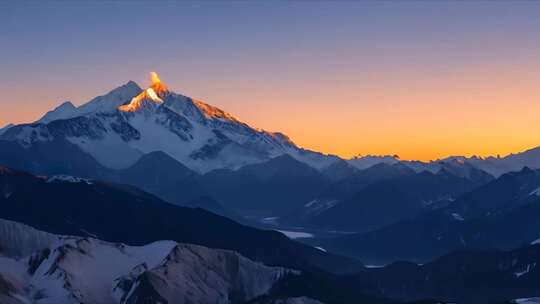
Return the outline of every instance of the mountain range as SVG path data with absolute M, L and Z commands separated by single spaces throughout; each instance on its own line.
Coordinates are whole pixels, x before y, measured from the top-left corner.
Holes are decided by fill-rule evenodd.
M 382 264 L 400 260 L 414 261 L 422 263 L 456 250 L 483 249 L 511 250 L 531 243 L 540 238 L 540 170 L 533 170 L 526 168 L 520 171 L 508 173 L 461 196 L 452 203 L 438 209 L 372 231 L 335 238 L 313 241 L 319 246 L 347 255 L 356 257 L 367 263 Z
M 493 303 L 540 296 L 537 286 L 539 272 L 536 267 L 540 261 L 540 247 L 536 239 L 532 244 L 506 251 L 487 249 L 471 249 L 456 251 L 421 265 L 409 262 L 396 262 L 384 267 L 364 268 L 359 264 L 289 240 L 275 232 L 267 232 L 243 226 L 201 210 L 169 205 L 195 220 L 190 221 L 169 209 L 167 213 L 186 229 L 183 233 L 150 206 L 166 204 L 132 187 L 105 185 L 95 181 L 65 176 L 37 177 L 2 167 L 0 184 L 2 189 L 1 214 L 16 221 L 0 219 L 0 301 L 7 304 L 38 303 L 249 303 L 271 304 L 286 303 L 306 304 L 336 303 L 439 303 L 443 301 L 463 303 Z M 97 200 L 84 188 L 89 188 L 103 198 L 112 198 L 95 207 L 91 204 Z M 69 192 L 90 196 L 86 201 L 73 200 Z M 323 271 L 316 265 L 326 265 L 335 273 Z M 107 225 L 113 217 L 117 220 L 116 229 Z M 147 226 L 141 218 L 148 218 L 156 227 Z M 115 213 L 115 209 L 123 210 L 123 222 Z M 65 202 L 55 204 L 59 197 L 66 197 Z M 70 231 L 74 233 L 52 233 L 44 231 Z M 166 226 L 170 233 L 159 229 L 160 225 Z M 111 216 L 96 218 L 110 211 Z M 213 239 L 213 233 L 224 242 Z M 24 195 L 36 196 L 32 201 Z M 124 203 L 123 195 L 131 197 Z M 43 231 L 31 227 L 42 227 Z M 118 241 L 105 241 L 101 238 Z
M 292 303 L 305 304 L 354 302 L 393 303 L 378 293 L 353 290 L 334 279 L 343 275 L 366 271 L 361 263 L 353 259 L 341 257 L 291 240 L 279 232 L 262 230 L 246 226 L 198 208 L 189 208 L 172 205 L 133 187 L 68 176 L 35 176 L 0 166 L 0 215 L 0 293 L 0 300 L 4 303 L 156 303 Z M 337 298 L 334 293 L 342 294 Z
M 362 268 L 361 263 L 347 258 L 342 258 L 290 240 L 279 232 L 261 230 L 239 224 L 233 221 L 199 208 L 189 208 L 172 205 L 134 187 L 66 176 L 39 177 L 0 166 L 0 213 L 4 219 L 26 224 L 41 230 L 62 235 L 88 236 L 111 242 L 120 242 L 130 245 L 142 245 L 161 240 L 167 240 L 233 250 L 253 259 L 271 265 L 281 265 L 303 270 L 319 270 L 340 273 Z
M 362 188 L 359 184 L 355 184 L 355 192 L 347 196 L 346 191 L 328 197 L 332 192 L 326 190 L 322 196 L 309 202 L 302 209 L 300 225 L 337 230 L 363 232 L 377 229 L 402 220 L 408 219 L 452 203 L 459 196 L 481 185 L 484 181 L 476 181 L 454 175 L 444 170 L 434 173 L 427 171 L 416 173 L 412 173 L 394 177 L 371 183 Z M 357 178 L 354 182 L 347 178 L 339 184 L 361 182 Z M 334 185 L 331 189 L 336 189 Z
M 40 174 L 65 174 L 134 185 L 176 204 L 188 205 L 202 197 L 212 197 L 216 201 L 213 211 L 229 214 L 277 216 L 291 217 L 294 213 L 310 213 L 300 208 L 312 202 L 316 209 L 326 202 L 319 203 L 321 190 L 350 182 L 358 172 L 368 169 L 373 173 L 381 165 L 397 165 L 418 173 L 426 171 L 436 174 L 443 169 L 462 178 L 475 179 L 470 173 L 497 177 L 504 173 L 527 166 L 540 169 L 540 153 L 535 149 L 503 158 L 474 158 L 454 157 L 434 162 L 402 161 L 396 156 L 369 156 L 347 160 L 297 147 L 286 135 L 253 128 L 225 111 L 200 101 L 173 92 L 153 73 L 151 86 L 143 90 L 133 80 L 78 107 L 66 101 L 34 123 L 6 126 L 0 133 L 0 163 L 18 169 Z M 352 192 L 358 192 L 358 187 L 350 187 Z M 295 184 L 286 178 L 295 179 Z M 327 201 L 335 201 L 331 196 Z M 296 176 L 288 174 L 294 171 Z
M 65 140 L 75 145 L 98 161 L 103 166 L 115 169 L 123 169 L 132 165 L 145 154 L 156 151 L 164 152 L 196 172 L 203 173 L 220 168 L 237 169 L 248 164 L 263 162 L 280 155 L 287 154 L 322 172 L 342 159 L 334 155 L 327 155 L 298 147 L 285 134 L 267 131 L 252 127 L 227 112 L 198 100 L 170 91 L 155 72 L 151 74 L 151 86 L 144 90 L 137 84 L 131 81 L 76 108 L 71 102 L 65 102 L 47 113 L 40 119 L 33 123 L 18 125 L 8 125 L 0 131 L 3 140 L 14 141 L 26 147 L 42 142 L 57 140 Z M 519 170 L 525 166 L 532 168 L 540 168 L 540 153 L 538 149 L 533 149 L 504 157 L 487 157 L 489 158 L 455 156 L 433 162 L 401 161 L 398 156 L 367 156 L 344 160 L 351 166 L 361 170 L 380 163 L 394 164 L 401 163 L 417 171 L 438 171 L 445 163 L 453 161 L 475 167 L 497 177 L 506 172 Z
M 144 89 L 132 81 L 77 107 L 67 100 L 34 122 L 12 125 L 0 129 L 0 303 L 241 303 L 264 304 L 402 303 L 406 302 L 435 303 L 442 301 L 465 303 L 491 303 L 538 297 L 536 262 L 540 262 L 540 147 L 503 157 L 472 157 L 454 156 L 430 162 L 402 160 L 397 156 L 368 156 L 346 159 L 298 147 L 287 135 L 255 128 L 215 106 L 171 91 L 156 73 L 152 73 L 150 86 Z M 297 233 L 304 237 L 294 240 L 275 230 Z

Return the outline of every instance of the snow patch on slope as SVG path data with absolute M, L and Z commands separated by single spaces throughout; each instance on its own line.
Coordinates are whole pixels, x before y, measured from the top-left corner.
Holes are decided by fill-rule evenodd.
M 452 216 L 455 220 L 460 221 L 464 221 L 464 219 L 460 214 L 456 213 L 452 213 Z
M 528 273 L 536 267 L 536 263 L 532 263 L 534 264 L 528 264 L 520 271 L 515 272 L 514 275 L 518 278 Z
M 306 238 L 312 238 L 313 236 L 313 234 L 305 232 L 294 231 L 284 230 L 275 230 L 282 233 L 291 239 Z
M 77 177 L 66 175 L 53 175 L 47 179 L 47 183 L 59 182 L 76 183 L 81 183 L 92 184 L 92 181 L 88 179 Z
M 302 217 L 313 217 L 335 206 L 339 203 L 339 200 L 335 199 L 331 199 L 319 198 L 320 199 L 315 199 L 311 201 L 304 205 L 304 209 L 302 212 Z
M 529 193 L 531 194 L 528 195 L 533 195 L 540 196 L 540 187 L 536 189 Z

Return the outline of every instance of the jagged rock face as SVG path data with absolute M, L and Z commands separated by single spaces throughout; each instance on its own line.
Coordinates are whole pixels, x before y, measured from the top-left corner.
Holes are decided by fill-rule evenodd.
M 169 303 L 240 303 L 256 297 L 269 291 L 272 286 L 290 271 L 280 268 L 270 268 L 261 264 L 254 263 L 243 257 L 233 252 L 220 250 L 209 250 L 203 247 L 180 244 L 174 248 L 161 265 L 144 273 L 135 281 L 127 299 L 127 303 L 148 303 L 149 298 Z M 182 292 L 189 289 L 191 292 Z
M 143 91 L 135 83 L 130 82 L 77 108 L 67 103 L 50 112 L 36 123 L 20 125 L 9 128 L 1 135 L 0 139 L 17 142 L 27 147 L 37 142 L 66 139 L 91 155 L 104 166 L 115 169 L 126 168 L 133 164 L 144 154 L 157 151 L 165 152 L 191 169 L 202 173 L 219 168 L 238 168 L 247 164 L 262 162 L 279 155 L 288 154 L 318 169 L 324 168 L 336 161 L 337 157 L 324 155 L 299 148 L 284 135 L 255 129 L 226 112 L 208 104 L 170 91 L 159 79 L 156 73 L 152 75 L 152 86 Z
M 0 255 L 0 303 L 25 303 L 29 302 L 42 304 L 85 303 L 106 304 L 111 303 L 242 303 L 267 293 L 273 285 L 285 276 L 296 272 L 278 267 L 270 267 L 254 262 L 231 251 L 211 249 L 201 246 L 181 244 L 171 241 L 161 241 L 137 247 L 105 242 L 90 238 L 58 236 L 39 231 L 17 223 L 0 220 L 0 245 L 11 250 Z M 28 253 L 29 248 L 36 248 L 36 252 L 18 260 L 20 252 Z

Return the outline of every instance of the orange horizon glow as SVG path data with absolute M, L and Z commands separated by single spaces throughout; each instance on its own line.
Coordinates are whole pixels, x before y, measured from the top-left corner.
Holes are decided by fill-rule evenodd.
M 149 4 L 88 3 L 84 5 L 54 5 L 39 3 L 6 6 L 0 13 L 4 40 L 8 42 L 0 50 L 3 61 L 0 76 L 0 125 L 36 121 L 45 113 L 67 100 L 80 105 L 133 79 L 144 88 L 148 87 L 148 71 L 156 71 L 151 87 L 158 97 L 166 88 L 159 78 L 173 91 L 219 108 L 255 128 L 284 133 L 300 147 L 348 158 L 357 155 L 397 155 L 406 160 L 434 160 L 456 155 L 503 156 L 540 146 L 540 35 L 540 2 L 514 1 L 344 1 L 340 2 L 308 1 L 277 2 L 249 1 L 223 5 L 219 3 L 172 3 Z M 206 115 L 226 115 L 208 105 Z M 133 16 L 153 16 L 134 21 Z
M 322 85 L 323 80 L 308 78 L 284 83 L 279 91 L 272 90 L 275 82 L 251 85 L 249 97 L 244 94 L 240 84 L 234 82 L 227 88 L 201 85 L 187 84 L 170 74 L 165 77 L 172 91 L 194 97 L 203 97 L 204 102 L 221 109 L 253 127 L 286 134 L 299 146 L 324 153 L 338 155 L 345 158 L 361 155 L 398 155 L 401 159 L 429 161 L 457 155 L 486 157 L 516 153 L 540 146 L 540 124 L 537 116 L 540 110 L 540 90 L 536 81 L 540 73 L 535 70 L 516 70 L 511 74 L 506 67 L 505 74 L 492 67 L 473 70 L 469 68 L 465 70 L 458 69 L 432 78 L 421 74 L 426 71 L 419 71 L 411 78 L 395 73 L 391 79 L 384 75 L 371 75 L 372 81 L 358 85 L 354 78 L 336 78 L 334 84 Z M 19 101 L 7 104 L 8 110 L 0 112 L 0 124 L 30 122 L 36 120 L 43 114 L 61 103 L 39 103 L 27 102 L 31 107 L 17 107 L 28 96 L 29 92 L 15 88 L 14 101 L 20 92 Z M 32 94 L 49 99 L 63 100 L 60 93 L 70 97 L 81 96 L 71 87 L 48 91 L 45 86 Z M 102 94 L 115 87 L 104 83 L 101 92 L 88 87 L 87 96 L 94 96 Z M 151 89 L 165 87 L 157 74 L 151 74 Z M 145 80 L 138 83 L 144 88 L 149 82 Z M 301 81 L 314 84 L 308 87 L 301 85 Z M 141 95 L 152 97 L 146 90 Z M 78 97 L 80 101 L 91 97 Z M 488 81 L 485 75 L 493 75 Z

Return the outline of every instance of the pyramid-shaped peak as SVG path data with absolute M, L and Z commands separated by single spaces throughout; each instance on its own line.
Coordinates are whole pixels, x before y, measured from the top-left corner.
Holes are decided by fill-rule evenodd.
M 40 119 L 36 122 L 39 123 L 48 123 L 55 120 L 62 119 L 66 119 L 70 118 L 74 116 L 77 109 L 70 101 L 65 101 L 65 102 L 55 108 L 55 109 L 48 112 Z
M 150 87 L 138 94 L 137 96 L 133 97 L 130 103 L 119 106 L 118 109 L 125 112 L 135 112 L 142 108 L 145 102 L 148 101 L 154 104 L 159 104 L 163 103 L 162 97 L 166 96 L 169 92 L 167 86 L 160 81 L 159 75 L 155 72 L 150 72 L 150 79 L 151 83 Z

